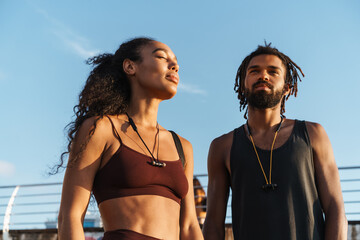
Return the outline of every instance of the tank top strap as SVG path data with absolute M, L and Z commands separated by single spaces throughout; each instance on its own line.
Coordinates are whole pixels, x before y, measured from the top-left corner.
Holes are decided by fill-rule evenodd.
M 311 145 L 310 140 L 307 129 L 305 120 L 299 120 L 295 119 L 294 132 L 297 135 L 303 138 L 309 147 Z
M 112 130 L 115 136 L 119 141 L 121 145 L 123 144 L 120 136 L 117 130 L 116 129 L 116 128 L 113 122 L 110 117 L 106 115 L 106 116 L 109 120 L 112 126 Z

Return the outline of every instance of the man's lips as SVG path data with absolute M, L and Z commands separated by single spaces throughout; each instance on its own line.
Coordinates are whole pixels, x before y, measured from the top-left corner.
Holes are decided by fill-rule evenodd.
M 175 74 L 171 73 L 173 74 L 168 74 L 166 75 L 166 79 L 167 79 L 177 84 L 178 84 L 179 80 L 179 78 L 177 74 Z
M 257 89 L 261 90 L 266 89 L 271 89 L 273 88 L 272 85 L 266 82 L 258 82 L 253 85 L 253 89 Z

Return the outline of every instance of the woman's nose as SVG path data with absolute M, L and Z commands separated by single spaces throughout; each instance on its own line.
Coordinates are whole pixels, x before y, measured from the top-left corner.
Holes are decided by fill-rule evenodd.
M 176 72 L 180 71 L 179 70 L 179 65 L 176 63 L 172 63 L 170 69 L 175 71 Z

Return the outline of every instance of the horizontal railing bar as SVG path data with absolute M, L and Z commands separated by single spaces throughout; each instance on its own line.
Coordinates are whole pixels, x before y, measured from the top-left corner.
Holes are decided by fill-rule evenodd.
M 34 214 L 32 215 L 46 214 L 59 213 L 56 211 L 46 211 L 42 212 L 38 211 L 40 212 L 22 212 L 16 213 L 16 212 L 9 214 L 12 215 L 30 215 Z M 87 212 L 92 213 L 98 212 L 98 210 L 92 210 L 88 209 Z M 0 214 L 0 216 L 4 216 L 6 214 Z
M 209 175 L 207 174 L 194 174 L 194 177 L 206 177 Z
M 22 197 L 34 197 L 49 196 L 61 195 L 61 193 L 39 193 L 37 194 L 20 194 L 16 196 L 17 198 Z M 11 198 L 11 196 L 0 196 L 0 198 Z
M 22 222 L 18 223 L 14 222 L 16 223 L 10 223 L 8 224 L 13 226 L 16 225 L 29 225 L 33 224 L 34 225 L 45 224 L 45 222 Z M 0 224 L 1 227 L 3 224 Z
M 350 203 L 360 203 L 360 201 L 344 201 L 345 204 Z
M 61 195 L 61 193 L 43 193 L 41 194 L 20 194 L 16 196 L 17 198 L 22 197 L 30 197 L 45 196 L 50 196 L 57 195 Z
M 43 212 L 30 212 L 16 213 L 12 213 L 9 215 L 34 215 L 49 214 L 53 214 L 58 212 L 55 211 L 47 211 Z M 0 216 L 4 216 L 6 214 L 0 214 Z
M 60 185 L 63 183 L 59 182 L 55 182 L 57 183 L 51 183 L 35 184 L 30 184 L 14 185 L 4 186 L 0 186 L 0 189 L 9 188 L 14 188 L 18 186 L 21 188 L 26 187 L 38 187 L 43 186 L 56 185 Z
M 344 179 L 339 181 L 343 182 L 351 182 L 360 181 L 360 179 Z
M 16 196 L 17 198 L 22 197 L 32 197 L 45 196 L 60 195 L 62 194 L 58 192 L 59 193 L 49 193 L 33 194 L 20 194 Z M 0 198 L 9 198 L 12 196 L 0 196 Z
M 349 166 L 347 167 L 338 167 L 339 170 L 345 170 L 356 169 L 360 169 L 360 166 Z
M 13 206 L 24 206 L 39 205 L 49 205 L 56 204 L 60 204 L 60 202 L 41 202 L 37 203 L 21 203 L 11 205 Z M 0 204 L 0 207 L 4 207 L 8 205 L 6 204 Z
M 353 190 L 344 190 L 341 192 L 360 192 L 360 189 L 355 189 Z
M 11 197 L 10 195 L 8 196 L 0 196 L 0 200 L 2 198 L 7 198 L 7 199 Z

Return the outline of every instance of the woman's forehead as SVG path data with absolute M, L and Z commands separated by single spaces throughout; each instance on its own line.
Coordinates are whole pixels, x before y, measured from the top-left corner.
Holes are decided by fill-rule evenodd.
M 143 51 L 146 51 L 148 53 L 154 53 L 158 51 L 162 51 L 170 55 L 174 55 L 175 56 L 170 47 L 165 44 L 161 42 L 156 41 L 152 41 L 152 42 L 146 45 L 143 49 Z

